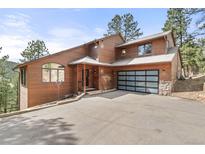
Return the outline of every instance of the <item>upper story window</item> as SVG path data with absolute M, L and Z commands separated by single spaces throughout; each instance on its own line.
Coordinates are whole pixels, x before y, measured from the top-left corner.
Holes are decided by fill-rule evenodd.
M 26 86 L 26 68 L 21 68 L 20 70 L 21 80 L 21 84 L 24 86 Z
M 152 45 L 153 44 L 149 43 L 147 44 L 146 44 L 138 46 L 138 56 L 141 56 L 151 54 L 152 46 Z
M 53 63 L 49 63 L 42 65 L 42 81 L 45 82 L 64 82 L 64 66 L 59 64 Z

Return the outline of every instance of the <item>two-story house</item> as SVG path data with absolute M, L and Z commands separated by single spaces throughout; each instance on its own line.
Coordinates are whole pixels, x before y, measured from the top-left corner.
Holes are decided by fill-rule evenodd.
M 120 34 L 104 37 L 73 48 L 68 49 L 60 52 L 18 65 L 20 76 L 20 108 L 23 109 L 56 100 L 70 94 L 76 94 L 80 92 L 86 92 L 86 89 L 90 88 L 94 88 L 97 90 L 104 90 L 116 88 L 117 89 L 138 92 L 166 95 L 170 94 L 172 90 L 174 82 L 181 76 L 181 64 L 180 55 L 177 49 L 173 35 L 171 31 L 168 31 L 137 39 L 129 42 L 125 42 Z

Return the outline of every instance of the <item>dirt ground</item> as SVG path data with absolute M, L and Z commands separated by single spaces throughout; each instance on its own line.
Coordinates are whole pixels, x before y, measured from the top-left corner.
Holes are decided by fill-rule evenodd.
M 202 103 L 205 103 L 205 91 L 194 91 L 192 92 L 178 92 L 172 93 L 172 96 L 181 97 L 181 98 L 185 98 L 198 101 Z

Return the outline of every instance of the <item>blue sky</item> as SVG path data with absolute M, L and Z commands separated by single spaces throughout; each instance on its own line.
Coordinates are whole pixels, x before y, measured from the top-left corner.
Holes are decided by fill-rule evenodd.
M 166 19 L 166 13 L 167 9 L 0 9 L 0 17 L 1 21 L 0 30 L 0 46 L 4 47 L 0 56 L 7 54 L 10 56 L 10 60 L 17 61 L 21 58 L 20 53 L 26 48 L 28 41 L 38 39 L 44 40 L 48 49 L 49 49 L 50 53 L 54 53 L 64 49 L 72 47 L 103 36 L 104 32 L 106 34 L 107 24 L 114 16 L 116 14 L 132 13 L 137 21 L 139 22 L 139 27 L 143 30 L 144 36 L 147 35 L 160 32 Z

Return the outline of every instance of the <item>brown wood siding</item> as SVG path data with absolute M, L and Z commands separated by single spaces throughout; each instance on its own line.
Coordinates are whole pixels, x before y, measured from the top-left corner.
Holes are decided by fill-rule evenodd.
M 64 97 L 62 96 L 72 93 L 76 93 L 77 89 L 77 88 L 82 89 L 82 83 L 80 83 L 82 80 L 82 70 L 81 65 L 79 65 L 77 70 L 77 66 L 68 66 L 68 63 L 86 56 L 90 56 L 94 58 L 96 58 L 96 53 L 103 62 L 113 62 L 115 58 L 114 49 L 116 44 L 122 43 L 122 39 L 120 36 L 116 35 L 115 36 L 106 38 L 103 42 L 104 47 L 103 48 L 99 48 L 100 52 L 95 52 L 95 49 L 91 50 L 90 50 L 95 44 L 96 43 L 92 43 L 89 45 L 84 45 L 76 48 L 68 49 L 68 50 L 56 55 L 46 57 L 34 62 L 28 64 L 28 100 L 28 107 L 29 107 L 45 103 L 52 101 L 57 100 L 58 96 L 58 88 L 56 83 L 46 83 L 42 82 L 42 68 L 41 70 L 42 65 L 51 62 L 61 64 L 65 66 L 65 80 L 60 86 L 60 97 Z M 89 69 L 90 76 L 89 81 L 89 87 L 94 87 L 92 86 L 96 85 L 97 79 L 96 82 L 93 82 L 93 72 L 94 67 L 88 65 L 85 67 Z M 78 72 L 78 75 L 75 73 Z M 97 78 L 97 76 L 94 77 Z M 97 72 L 98 74 L 98 69 Z
M 110 39 L 107 39 L 103 41 L 104 46 L 99 53 L 99 58 L 100 60 L 99 59 L 100 62 L 109 63 L 113 63 L 115 60 L 115 46 L 119 44 L 123 43 L 123 41 L 121 37 L 117 35 L 114 37 L 110 37 Z
M 165 54 L 166 52 L 166 42 L 164 38 L 160 38 L 150 41 L 149 40 L 145 42 L 138 43 L 127 46 L 126 47 L 116 48 L 115 52 L 116 56 L 116 60 L 129 58 L 133 58 L 138 57 L 138 46 L 142 45 L 146 43 L 151 43 L 152 45 L 152 50 L 150 55 L 154 55 Z M 124 55 L 122 55 L 122 49 L 125 49 L 126 50 L 126 54 Z
M 172 71 L 171 77 L 173 82 L 175 82 L 181 75 L 181 65 L 180 60 L 179 53 L 177 53 L 174 58 L 171 64 L 171 73 Z
M 102 90 L 106 90 L 114 88 L 113 79 L 114 78 L 112 68 L 110 67 L 101 67 L 103 66 L 99 67 L 99 89 Z
M 82 83 L 82 71 L 83 65 L 67 65 L 72 61 L 79 59 L 86 56 L 90 56 L 94 58 L 99 58 L 100 62 L 112 63 L 117 59 L 128 58 L 132 58 L 137 56 L 137 45 L 131 45 L 126 48 L 127 52 L 126 56 L 122 57 L 121 54 L 121 49 L 117 49 L 117 47 L 115 51 L 115 46 L 124 42 L 120 36 L 117 35 L 112 37 L 107 38 L 102 42 L 102 40 L 99 42 L 104 43 L 103 44 L 103 48 L 94 48 L 94 43 L 88 45 L 84 45 L 76 48 L 70 49 L 65 52 L 51 56 L 43 58 L 34 62 L 27 64 L 27 83 L 28 93 L 27 91 L 28 99 L 28 107 L 30 107 L 48 102 L 58 100 L 58 89 L 56 83 L 46 83 L 42 82 L 42 65 L 48 63 L 52 62 L 64 65 L 65 67 L 65 80 L 60 86 L 60 98 L 68 94 L 75 93 L 79 90 L 83 90 Z M 162 63 L 160 64 L 153 64 L 141 65 L 118 67 L 110 67 L 98 66 L 86 65 L 86 68 L 88 68 L 90 73 L 89 83 L 89 87 L 94 87 L 97 89 L 104 90 L 114 88 L 116 88 L 116 75 L 118 70 L 135 70 L 160 69 L 160 80 L 171 81 L 172 77 L 171 72 L 175 70 L 171 70 L 171 63 Z M 165 53 L 165 48 L 166 44 L 163 38 L 152 41 L 152 54 L 156 55 Z
M 97 66 L 96 65 L 93 69 L 94 73 L 93 71 L 93 81 L 94 79 L 93 84 L 94 88 L 99 89 L 99 67 Z
M 74 67 L 67 66 L 68 63 L 74 60 L 78 59 L 87 55 L 87 53 L 84 47 L 80 47 L 74 49 L 67 52 L 63 52 L 63 53 L 58 55 L 49 57 L 35 62 L 28 65 L 28 105 L 29 107 L 56 100 L 58 99 L 58 91 L 57 84 L 55 83 L 46 83 L 42 82 L 42 65 L 47 63 L 52 62 L 64 65 L 65 67 L 65 80 L 60 86 L 60 97 L 62 97 L 67 94 L 73 93 L 74 92 L 76 87 L 74 85 L 74 78 L 76 78 L 75 71 Z
M 88 47 L 88 52 L 89 50 L 88 55 L 88 56 L 92 57 L 92 58 L 97 60 L 98 58 L 99 60 L 99 54 L 100 48 L 98 47 L 99 48 L 95 48 L 95 44 L 90 44 Z

